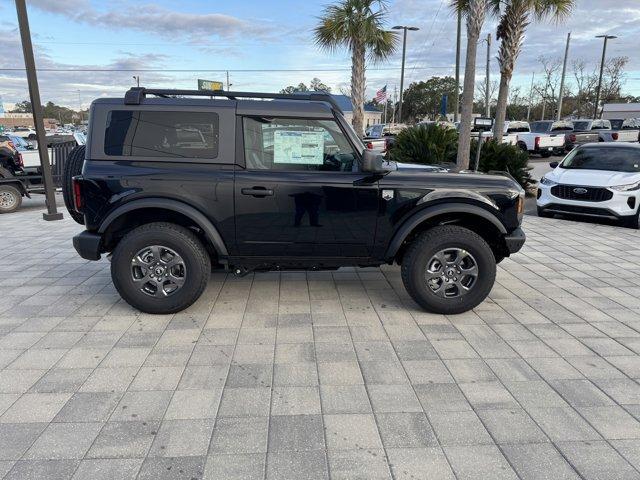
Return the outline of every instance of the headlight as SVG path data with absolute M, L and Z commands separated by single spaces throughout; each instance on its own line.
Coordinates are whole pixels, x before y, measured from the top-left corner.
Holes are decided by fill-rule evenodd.
M 608 187 L 610 189 L 616 191 L 630 191 L 639 190 L 640 188 L 640 181 L 635 183 L 629 184 L 612 186 Z
M 540 181 L 541 184 L 549 186 L 557 185 L 557 182 L 554 181 L 549 179 L 548 178 L 543 176 Z

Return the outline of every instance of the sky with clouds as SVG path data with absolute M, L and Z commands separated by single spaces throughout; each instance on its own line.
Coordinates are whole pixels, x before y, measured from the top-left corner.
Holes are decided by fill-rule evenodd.
M 120 95 L 135 82 L 132 75 L 139 75 L 143 86 L 174 88 L 196 88 L 197 78 L 225 81 L 225 71 L 229 70 L 233 90 L 273 91 L 317 77 L 336 90 L 349 85 L 350 63 L 347 51 L 327 53 L 314 46 L 312 30 L 328 0 L 237 0 L 229 2 L 213 2 L 209 0 L 162 0 L 151 2 L 128 0 L 27 0 L 43 102 L 52 101 L 75 108 L 87 106 L 95 97 Z M 563 54 L 567 31 L 572 31 L 570 60 L 585 59 L 590 69 L 598 66 L 602 43 L 594 35 L 610 33 L 620 37 L 609 44 L 608 56 L 629 56 L 625 92 L 640 96 L 640 51 L 636 45 L 640 36 L 640 0 L 577 0 L 573 15 L 561 23 L 534 23 L 529 28 L 513 82 L 527 91 L 532 72 L 541 72 L 538 56 L 559 57 Z M 456 21 L 448 6 L 450 0 L 389 0 L 388 5 L 388 27 L 398 24 L 417 26 L 421 31 L 409 33 L 405 83 L 454 73 Z M 28 97 L 14 1 L 0 0 L 0 52 L 0 94 L 6 106 Z M 391 90 L 400 82 L 400 51 L 386 63 L 368 66 L 367 76 L 369 96 L 386 83 Z M 479 44 L 478 81 L 484 77 L 485 44 Z M 495 32 L 495 19 L 485 23 L 483 35 Z M 491 70 L 494 79 L 499 77 L 494 51 Z

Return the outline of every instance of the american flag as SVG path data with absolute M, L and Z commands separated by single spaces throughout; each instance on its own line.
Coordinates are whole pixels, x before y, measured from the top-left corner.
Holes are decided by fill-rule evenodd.
M 385 86 L 376 92 L 376 96 L 375 99 L 378 104 L 386 102 L 387 98 L 387 85 L 385 85 Z

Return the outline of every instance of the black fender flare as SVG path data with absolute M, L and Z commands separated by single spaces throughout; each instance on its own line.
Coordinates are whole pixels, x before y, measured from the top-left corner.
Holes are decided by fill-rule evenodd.
M 474 204 L 462 203 L 448 203 L 444 204 L 439 204 L 427 207 L 414 214 L 404 221 L 394 234 L 385 253 L 385 261 L 392 261 L 402 244 L 409 235 L 419 224 L 436 216 L 449 213 L 463 213 L 478 216 L 494 225 L 502 235 L 506 235 L 507 231 L 505 227 L 499 219 L 495 215 L 483 208 Z
M 198 225 L 203 231 L 208 240 L 211 242 L 219 256 L 225 257 L 228 256 L 228 251 L 218 230 L 206 216 L 192 206 L 176 200 L 161 198 L 145 198 L 131 201 L 117 208 L 113 211 L 103 220 L 98 229 L 98 233 L 103 234 L 115 220 L 124 214 L 136 210 L 146 208 L 154 208 L 170 210 L 185 215 Z

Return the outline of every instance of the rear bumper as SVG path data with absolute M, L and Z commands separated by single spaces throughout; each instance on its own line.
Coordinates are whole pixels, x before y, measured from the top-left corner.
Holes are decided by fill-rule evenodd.
M 526 236 L 524 232 L 521 228 L 517 228 L 509 234 L 504 237 L 507 248 L 510 254 L 516 253 L 521 249 L 524 244 L 526 240 Z
M 85 230 L 79 234 L 73 237 L 73 245 L 75 249 L 82 258 L 89 260 L 99 260 L 101 257 L 101 252 L 102 236 Z

